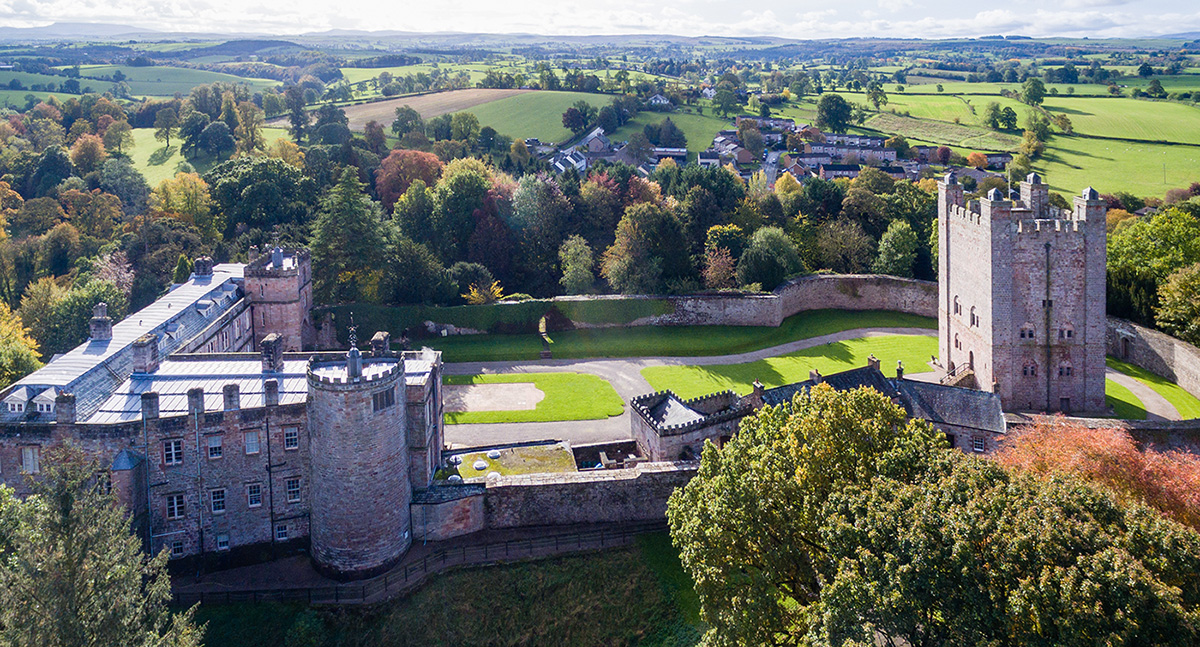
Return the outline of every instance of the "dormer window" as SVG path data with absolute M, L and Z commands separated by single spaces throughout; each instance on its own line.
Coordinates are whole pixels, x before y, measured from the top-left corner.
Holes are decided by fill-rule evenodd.
M 24 412 L 24 406 L 22 403 L 18 403 L 10 402 L 8 405 L 8 411 L 13 413 Z

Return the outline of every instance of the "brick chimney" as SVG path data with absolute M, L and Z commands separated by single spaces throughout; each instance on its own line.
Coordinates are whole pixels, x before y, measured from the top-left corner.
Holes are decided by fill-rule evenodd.
M 106 341 L 112 339 L 112 329 L 113 323 L 107 314 L 107 303 L 101 302 L 94 306 L 93 311 L 93 316 L 89 323 L 90 332 L 90 336 L 93 341 Z
M 765 393 L 765 387 L 760 381 L 756 379 L 753 383 L 753 397 L 761 403 L 763 397 Z
M 249 263 L 254 263 L 258 258 L 260 253 L 258 245 L 251 245 L 248 251 L 247 258 Z
M 197 277 L 211 277 L 213 274 L 213 258 L 206 256 L 202 256 L 194 260 L 193 269 L 193 274 Z
M 240 393 L 238 384 L 228 384 L 223 387 L 223 402 L 225 411 L 232 411 L 240 409 Z
M 142 416 L 144 420 L 151 420 L 158 419 L 160 415 L 160 402 L 158 392 L 145 392 L 141 394 L 141 406 Z
M 879 359 L 873 355 L 873 353 L 868 356 L 867 361 L 867 365 L 869 368 L 873 368 L 877 370 L 880 370 L 881 363 Z
M 59 424 L 75 424 L 77 419 L 76 414 L 76 398 L 74 394 L 63 392 L 56 395 L 55 404 L 56 422 Z
M 279 384 L 277 380 L 273 379 L 269 379 L 264 382 L 264 404 L 267 406 L 277 406 L 279 403 Z
M 377 331 L 371 340 L 372 355 L 375 357 L 383 357 L 390 354 L 390 333 L 386 331 Z
M 905 370 L 902 361 L 898 361 L 896 371 L 896 379 L 904 379 L 904 372 Z
M 810 371 L 809 379 L 815 383 L 819 383 L 823 382 L 823 377 L 818 370 L 814 369 Z
M 158 350 L 158 335 L 154 333 L 147 333 L 136 339 L 132 346 L 133 366 L 133 372 L 142 374 L 155 372 L 160 364 Z
M 283 350 L 282 337 L 277 333 L 272 333 L 264 337 L 260 344 L 260 348 L 262 360 L 262 370 L 269 373 L 282 371 L 283 367 Z

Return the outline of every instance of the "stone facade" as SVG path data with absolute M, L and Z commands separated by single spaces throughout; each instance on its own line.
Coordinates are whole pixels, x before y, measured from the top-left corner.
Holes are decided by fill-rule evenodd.
M 1102 411 L 1106 408 L 1104 390 L 1106 267 L 1105 204 L 1091 188 L 1075 199 L 1073 211 L 1062 211 L 1050 205 L 1048 188 L 1035 173 L 1021 185 L 1020 200 L 1008 200 L 997 190 L 967 206 L 962 187 L 951 173 L 939 185 L 939 362 L 951 376 L 970 370 L 980 388 L 998 393 L 1006 409 L 1046 411 Z
M 311 256 L 307 249 L 282 249 L 278 247 L 254 260 L 244 269 L 245 291 L 258 340 L 273 332 L 283 336 L 285 351 L 301 351 L 313 348 L 316 340 L 316 330 L 310 318 L 312 304 Z
M 730 390 L 688 400 L 681 400 L 673 392 L 665 391 L 637 397 L 631 400 L 631 431 L 640 454 L 652 461 L 695 460 L 699 458 L 705 441 L 709 439 L 720 446 L 736 433 L 739 420 L 754 410 Z

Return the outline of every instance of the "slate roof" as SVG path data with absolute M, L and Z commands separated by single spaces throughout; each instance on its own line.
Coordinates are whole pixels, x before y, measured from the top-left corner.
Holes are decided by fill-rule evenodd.
M 683 404 L 674 394 L 670 394 L 659 403 L 649 409 L 650 416 L 659 426 L 680 425 L 702 420 L 704 416 Z
M 837 391 L 844 391 L 862 387 L 871 387 L 889 397 L 895 397 L 897 393 L 896 389 L 879 369 L 868 366 L 821 377 L 822 382 L 828 384 Z M 806 392 L 818 383 L 814 379 L 782 386 L 766 390 L 762 397 L 763 404 L 773 406 L 790 402 L 797 393 Z
M 1006 424 L 999 397 L 994 393 L 910 380 L 892 380 L 906 409 L 911 417 L 924 419 L 936 424 L 943 424 L 996 433 L 1006 433 Z

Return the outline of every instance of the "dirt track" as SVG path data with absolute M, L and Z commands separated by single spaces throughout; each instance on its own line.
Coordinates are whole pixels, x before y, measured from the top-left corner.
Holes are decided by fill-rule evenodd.
M 455 112 L 529 91 L 516 89 L 464 89 L 417 96 L 404 97 L 348 107 L 344 108 L 351 130 L 359 131 L 363 129 L 368 121 L 375 120 L 388 128 L 395 117 L 395 109 L 406 104 L 417 110 L 424 119 Z

